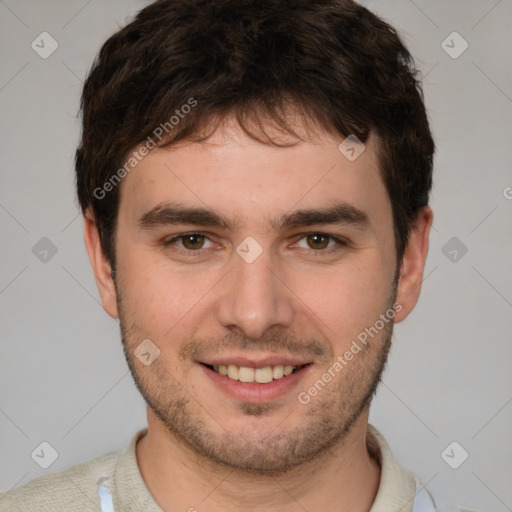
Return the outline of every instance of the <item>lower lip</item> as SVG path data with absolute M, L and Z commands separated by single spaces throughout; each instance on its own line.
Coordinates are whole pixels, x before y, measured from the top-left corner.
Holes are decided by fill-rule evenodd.
M 202 372 L 209 378 L 225 393 L 236 400 L 253 403 L 271 402 L 279 399 L 283 397 L 299 384 L 298 383 L 310 372 L 311 363 L 307 365 L 287 376 L 270 382 L 265 384 L 255 383 L 246 383 L 233 380 L 226 376 L 223 376 L 201 364 Z

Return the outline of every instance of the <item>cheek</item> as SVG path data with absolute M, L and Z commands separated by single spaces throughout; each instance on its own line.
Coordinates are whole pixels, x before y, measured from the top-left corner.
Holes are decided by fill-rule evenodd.
M 118 272 L 122 292 L 123 310 L 136 320 L 138 325 L 146 327 L 151 326 L 151 334 L 155 334 L 155 329 L 164 318 L 168 327 L 173 317 L 179 315 L 180 302 L 184 299 L 183 295 L 187 293 L 187 289 L 170 279 L 169 272 L 164 266 L 144 250 L 128 250 L 122 251 L 122 257 L 118 257 Z
M 351 255 L 334 267 L 321 266 L 305 268 L 290 268 L 282 274 L 293 293 L 283 290 L 281 298 L 290 302 L 296 311 L 299 321 L 306 330 L 317 329 L 334 342 L 348 343 L 363 329 L 373 324 L 387 308 L 392 288 L 393 267 L 392 257 L 386 258 L 387 251 L 383 247 L 373 246 Z M 182 337 L 195 331 L 208 318 L 215 323 L 214 311 L 218 301 L 215 288 L 222 276 L 223 271 L 201 270 L 171 265 L 159 252 L 121 243 L 118 252 L 118 270 L 123 298 L 123 310 L 131 321 L 135 322 L 143 330 L 145 335 L 156 340 L 167 340 L 178 334 Z
M 388 310 L 390 297 L 392 290 L 392 276 L 378 264 L 377 257 L 373 262 L 369 257 L 364 264 L 342 266 L 327 273 L 313 275 L 309 274 L 296 275 L 295 280 L 294 290 L 305 306 L 304 312 L 312 322 L 316 323 L 334 343 L 337 338 L 339 343 L 350 344 L 351 340 L 365 328 L 374 324 L 381 314 Z
M 122 285 L 123 310 L 148 336 L 162 341 L 172 337 L 178 333 L 183 337 L 183 332 L 193 328 L 195 315 L 201 310 L 200 301 L 214 286 L 219 277 L 210 273 L 206 274 L 192 271 L 170 265 L 162 256 L 142 249 L 137 251 L 126 251 L 119 260 L 118 267 L 119 276 L 123 276 Z

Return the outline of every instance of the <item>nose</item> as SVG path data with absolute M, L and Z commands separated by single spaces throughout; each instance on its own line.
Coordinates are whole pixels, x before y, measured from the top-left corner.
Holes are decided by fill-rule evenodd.
M 247 338 L 254 340 L 260 339 L 266 330 L 277 326 L 284 327 L 291 327 L 295 312 L 293 301 L 293 294 L 286 284 L 286 278 L 276 265 L 272 263 L 272 258 L 264 252 L 250 264 L 236 254 L 234 256 L 234 267 L 225 280 L 222 292 L 217 305 L 218 322 L 226 328 L 232 330 L 236 328 L 242 330 Z

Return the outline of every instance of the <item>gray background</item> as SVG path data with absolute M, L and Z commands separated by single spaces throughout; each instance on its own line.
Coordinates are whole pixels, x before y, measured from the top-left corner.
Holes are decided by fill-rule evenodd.
M 438 502 L 439 510 L 512 511 L 512 346 L 510 342 L 512 323 L 512 219 L 511 122 L 512 114 L 511 37 L 512 1 L 383 0 L 362 2 L 400 29 L 425 78 L 426 101 L 438 149 L 432 203 L 435 219 L 422 296 L 412 316 L 397 327 L 390 365 L 373 406 L 371 420 L 384 434 L 400 462 L 417 473 Z M 124 362 L 117 324 L 102 311 L 82 239 L 82 223 L 74 200 L 73 157 L 79 130 L 77 113 L 82 81 L 103 41 L 146 3 L 139 0 L 61 0 L 49 1 L 0 0 L 0 36 L 2 65 L 0 70 L 1 154 L 0 222 L 2 241 L 0 275 L 1 339 L 0 376 L 0 489 L 7 490 L 39 476 L 126 446 L 135 431 L 145 425 L 145 409 Z M 43 440 L 51 444 L 60 455 L 48 470 L 41 469 L 30 456 Z M 43 60 L 30 45 L 45 30 L 58 42 L 58 50 Z M 441 44 L 455 30 L 470 46 L 457 58 L 450 57 Z M 447 451 L 452 466 L 460 462 L 464 448 L 470 456 L 458 469 L 452 469 L 440 455 L 453 440 L 461 445 Z M 460 53 L 464 41 L 453 35 L 445 43 L 452 54 Z M 37 242 L 45 236 L 57 247 L 57 254 L 41 252 L 49 242 Z

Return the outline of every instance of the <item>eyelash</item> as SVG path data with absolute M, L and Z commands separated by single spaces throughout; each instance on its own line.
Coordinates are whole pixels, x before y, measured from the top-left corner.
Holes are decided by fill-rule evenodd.
M 316 256 L 332 254 L 342 247 L 346 247 L 349 245 L 348 241 L 323 232 L 307 232 L 309 233 L 302 234 L 295 244 L 310 235 L 318 235 L 327 237 L 336 243 L 336 245 L 326 249 L 309 249 L 309 252 Z M 193 235 L 199 235 L 204 237 L 210 241 L 213 242 L 207 234 L 200 232 L 191 232 L 178 235 L 168 240 L 163 240 L 163 246 L 168 247 L 174 245 L 176 250 L 179 254 L 193 257 L 202 255 L 203 249 L 193 250 L 185 249 L 177 246 L 176 243 L 179 240 L 183 240 L 185 237 Z

